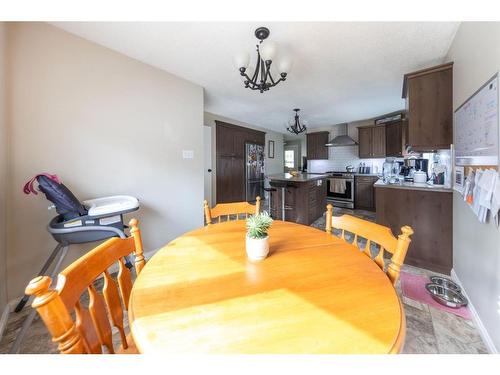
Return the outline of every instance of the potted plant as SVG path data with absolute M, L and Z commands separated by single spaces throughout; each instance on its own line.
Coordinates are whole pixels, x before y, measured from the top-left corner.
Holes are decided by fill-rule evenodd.
M 256 261 L 264 259 L 269 254 L 269 239 L 268 232 L 273 220 L 268 213 L 264 211 L 262 213 L 248 217 L 246 221 L 247 232 L 246 239 L 246 251 L 249 259 Z

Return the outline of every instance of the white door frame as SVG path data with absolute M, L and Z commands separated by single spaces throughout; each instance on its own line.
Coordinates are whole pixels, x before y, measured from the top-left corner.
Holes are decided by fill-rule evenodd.
M 212 127 L 204 125 L 203 128 L 203 136 L 204 158 L 203 166 L 204 170 L 204 199 L 208 201 L 210 207 L 214 206 L 213 205 L 212 198 L 212 191 L 214 170 L 213 166 L 212 155 Z M 208 172 L 209 169 L 213 172 Z

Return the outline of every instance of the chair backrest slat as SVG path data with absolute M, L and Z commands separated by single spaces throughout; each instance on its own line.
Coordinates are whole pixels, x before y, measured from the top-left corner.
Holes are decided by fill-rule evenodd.
M 122 258 L 118 259 L 119 269 L 117 278 L 120 289 L 121 296 L 124 303 L 125 308 L 128 312 L 128 301 L 129 301 L 133 283 L 132 282 L 132 276 L 130 271 L 125 265 Z
M 114 350 L 112 342 L 112 332 L 110 324 L 106 312 L 104 301 L 101 295 L 97 291 L 93 285 L 88 286 L 89 300 L 89 309 L 93 324 L 96 329 L 97 335 L 102 346 L 105 346 L 108 350 L 109 353 L 114 353 Z
M 345 231 L 352 232 L 355 236 L 355 240 L 358 236 L 366 239 L 367 242 L 363 252 L 371 258 L 371 249 L 372 243 L 377 244 L 380 249 L 374 260 L 377 265 L 386 273 L 394 286 L 399 278 L 400 270 L 407 252 L 411 240 L 410 238 L 413 233 L 412 227 L 404 226 L 401 229 L 401 234 L 396 238 L 392 233 L 390 228 L 355 217 L 349 215 L 333 216 L 333 207 L 328 203 L 326 215 L 326 231 L 331 234 L 333 228 L 341 230 L 341 239 L 345 240 Z M 392 254 L 391 260 L 386 270 L 385 268 L 384 253 L 386 251 Z
M 103 293 L 104 297 L 109 313 L 113 326 L 117 328 L 120 334 L 121 339 L 123 347 L 126 348 L 128 347 L 126 340 L 124 329 L 123 318 L 123 312 L 120 299 L 118 288 L 116 284 L 115 280 L 112 279 L 107 270 L 104 273 L 104 280 Z
M 122 306 L 127 310 L 132 286 L 132 275 L 129 269 L 125 266 L 123 258 L 132 253 L 135 255 L 135 264 L 136 274 L 140 273 L 145 264 L 140 233 L 137 220 L 133 219 L 129 222 L 131 237 L 125 239 L 111 238 L 95 248 L 63 270 L 59 275 L 55 289 L 49 289 L 52 282 L 51 278 L 43 275 L 32 280 L 25 290 L 28 295 L 35 295 L 32 305 L 42 318 L 58 347 L 61 353 L 102 353 L 102 347 L 106 347 L 108 353 L 114 353 L 111 324 L 118 329 L 122 342 L 123 348 L 127 349 L 128 345 L 124 330 L 124 315 Z M 116 282 L 110 275 L 108 268 L 114 264 L 118 264 L 119 271 Z M 88 309 L 83 306 L 80 300 L 82 295 L 86 291 L 89 297 Z M 104 282 L 102 294 L 96 289 L 95 280 L 101 277 Z M 75 323 L 72 319 L 70 311 L 75 311 Z
M 385 266 L 384 257 L 384 249 L 381 245 L 378 253 L 374 259 L 375 263 L 384 271 Z
M 363 251 L 367 256 L 371 258 L 371 240 L 369 239 L 367 239 L 366 245 Z
M 253 205 L 247 202 L 221 203 L 212 208 L 209 208 L 208 203 L 205 199 L 204 204 L 205 219 L 207 224 L 212 224 L 215 219 L 219 224 L 221 221 L 221 217 L 225 217 L 226 221 L 230 221 L 232 215 L 235 215 L 236 220 L 240 220 L 240 216 L 244 214 L 247 219 L 249 214 L 252 215 L 260 213 L 260 197 L 256 197 L 256 203 L 257 204 Z
M 100 342 L 97 336 L 89 310 L 85 308 L 78 301 L 75 306 L 76 322 L 76 326 L 78 330 L 84 341 L 84 345 L 87 353 L 92 354 L 102 354 L 102 347 Z

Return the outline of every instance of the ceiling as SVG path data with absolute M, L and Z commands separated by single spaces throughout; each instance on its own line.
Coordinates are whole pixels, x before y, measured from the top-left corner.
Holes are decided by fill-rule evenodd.
M 205 111 L 281 132 L 285 132 L 285 123 L 293 117 L 292 108 L 301 108 L 301 118 L 307 121 L 309 129 L 369 118 L 404 108 L 401 96 L 403 74 L 442 62 L 456 33 L 459 23 L 453 22 L 316 22 L 299 23 L 285 22 L 270 23 L 164 22 L 57 22 L 52 24 L 67 31 L 198 84 L 205 88 Z M 286 81 L 262 94 L 244 88 L 233 58 L 239 51 L 247 51 L 253 54 L 257 40 L 252 33 L 259 26 L 267 26 L 271 32 L 269 39 L 278 44 L 278 56 L 288 55 L 293 59 L 293 67 Z

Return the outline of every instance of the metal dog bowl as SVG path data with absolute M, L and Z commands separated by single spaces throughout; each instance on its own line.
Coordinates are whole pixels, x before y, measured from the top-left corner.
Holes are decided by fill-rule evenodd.
M 461 294 L 461 293 L 434 283 L 430 283 L 426 284 L 426 290 L 430 293 L 434 300 L 443 305 L 453 308 L 459 308 L 468 304 L 466 297 Z
M 451 280 L 450 279 L 438 276 L 431 276 L 430 279 L 432 283 L 437 284 L 444 287 L 448 289 L 450 289 L 458 293 L 461 293 L 461 289 L 460 286 Z

